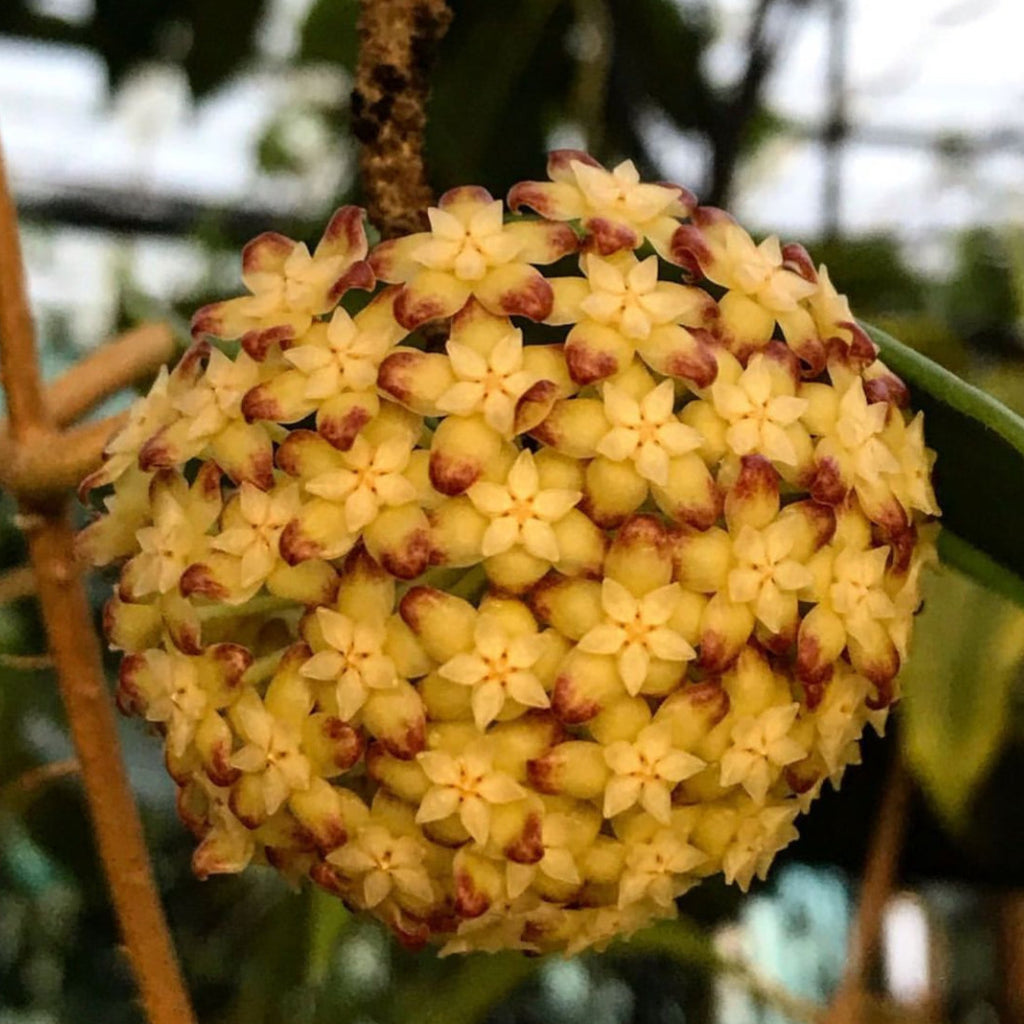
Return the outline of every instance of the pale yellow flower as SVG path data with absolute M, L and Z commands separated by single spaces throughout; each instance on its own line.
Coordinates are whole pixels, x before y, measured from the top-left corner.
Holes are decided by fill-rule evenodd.
M 613 773 L 606 786 L 604 794 L 603 814 L 608 819 L 638 804 L 660 823 L 667 825 L 671 822 L 671 794 L 676 784 L 700 772 L 707 765 L 703 760 L 689 753 L 673 748 L 671 725 L 657 724 L 645 727 L 633 742 L 617 741 L 604 748 L 604 759 Z
M 651 657 L 677 662 L 687 661 L 695 657 L 695 651 L 680 633 L 667 625 L 683 596 L 679 584 L 668 584 L 638 598 L 614 579 L 606 578 L 602 581 L 601 598 L 604 621 L 588 630 L 578 642 L 579 649 L 588 653 L 615 656 L 619 672 L 627 691 L 633 696 L 640 692 L 647 675 Z
M 558 488 L 541 488 L 538 470 L 532 453 L 524 448 L 510 470 L 504 484 L 482 481 L 470 487 L 466 493 L 476 509 L 490 519 L 482 540 L 482 554 L 486 557 L 503 553 L 519 545 L 532 555 L 556 563 L 560 557 L 558 541 L 552 525 L 563 519 L 582 497 L 582 492 Z
M 613 383 L 606 383 L 603 388 L 604 411 L 612 427 L 597 443 L 596 452 L 615 462 L 632 459 L 640 476 L 655 484 L 663 486 L 668 482 L 670 458 L 697 450 L 704 441 L 699 432 L 679 421 L 673 410 L 675 393 L 672 380 L 664 380 L 638 401 Z
M 731 745 L 721 757 L 720 779 L 723 786 L 741 785 L 758 805 L 764 803 L 769 789 L 778 778 L 782 768 L 804 758 L 807 753 L 806 748 L 789 734 L 800 711 L 800 704 L 794 703 L 770 707 L 756 717 L 745 717 L 736 722 L 731 731 Z
M 647 899 L 664 908 L 673 907 L 675 898 L 694 886 L 697 880 L 688 874 L 707 859 L 705 854 L 690 844 L 673 828 L 661 828 L 647 841 L 629 844 L 626 854 L 625 865 L 619 885 L 618 907 L 623 908 Z
M 384 826 L 372 823 L 363 827 L 343 846 L 331 852 L 326 859 L 348 876 L 361 882 L 362 901 L 367 908 L 376 907 L 392 894 L 409 896 L 418 901 L 430 904 L 434 899 L 433 889 L 425 863 L 425 851 L 422 842 L 409 835 L 395 836 Z

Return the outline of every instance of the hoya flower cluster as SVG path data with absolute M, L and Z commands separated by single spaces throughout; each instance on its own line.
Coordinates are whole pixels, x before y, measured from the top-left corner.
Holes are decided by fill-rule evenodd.
M 192 347 L 137 406 L 84 490 L 102 488 L 106 511 L 80 535 L 85 557 L 121 570 L 105 619 L 111 643 L 123 653 L 118 702 L 161 731 L 182 817 L 200 839 L 193 866 L 200 877 L 266 862 L 383 918 L 409 945 L 439 940 L 447 951 L 506 948 L 577 951 L 675 913 L 675 898 L 715 873 L 745 889 L 797 835 L 794 822 L 828 779 L 837 784 L 866 724 L 883 725 L 918 602 L 918 572 L 933 552 L 924 524 L 937 513 L 920 417 L 906 412 L 907 388 L 883 364 L 827 275 L 799 246 L 754 241 L 729 217 L 675 186 L 641 183 L 629 161 L 608 172 L 583 153 L 561 150 L 550 157 L 550 181 L 516 185 L 506 206 L 479 187 L 453 189 L 429 213 L 430 230 L 368 248 L 361 210 L 339 210 L 314 251 L 274 233 L 245 247 L 242 278 L 250 293 L 198 311 Z

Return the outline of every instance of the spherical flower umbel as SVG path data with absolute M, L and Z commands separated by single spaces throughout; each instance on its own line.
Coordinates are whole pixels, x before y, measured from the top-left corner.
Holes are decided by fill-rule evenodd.
M 712 874 L 745 889 L 797 835 L 794 821 L 858 759 L 864 726 L 882 729 L 908 643 L 922 568 L 933 560 L 936 505 L 922 417 L 907 410 L 908 390 L 884 365 L 823 266 L 816 270 L 802 247 L 752 239 L 735 221 L 676 186 L 643 182 L 629 161 L 608 171 L 582 152 L 553 153 L 549 182 L 522 182 L 508 200 L 541 216 L 517 216 L 479 187 L 452 189 L 429 214 L 430 230 L 368 248 L 361 210 L 339 210 L 315 250 L 275 234 L 262 235 L 244 249 L 242 278 L 252 295 L 205 306 L 193 320 L 194 343 L 173 371 L 162 371 L 84 486 L 104 509 L 80 536 L 81 557 L 120 572 L 104 618 L 111 644 L 124 652 L 117 703 L 161 732 L 182 819 L 200 840 L 192 864 L 200 878 L 265 863 L 384 920 L 408 946 L 439 942 L 448 953 L 509 948 L 575 953 L 674 914 L 677 898 Z

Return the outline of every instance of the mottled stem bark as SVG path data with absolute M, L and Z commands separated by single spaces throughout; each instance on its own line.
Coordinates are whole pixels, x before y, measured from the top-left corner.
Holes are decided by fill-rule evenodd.
M 433 199 L 425 168 L 424 136 L 429 78 L 439 43 L 450 23 L 451 13 L 444 0 L 362 0 L 359 27 L 359 53 L 351 102 L 351 127 L 360 144 L 360 174 L 369 217 L 386 239 L 426 228 L 426 209 Z
M 908 806 L 913 787 L 910 775 L 897 749 L 886 780 L 884 795 L 878 813 L 868 852 L 853 931 L 846 975 L 826 1016 L 824 1024 L 858 1024 L 864 1018 L 869 968 L 879 945 L 883 916 L 897 878 L 899 863 L 905 837 Z
M 49 644 L 65 704 L 101 858 L 131 965 L 150 1024 L 191 1024 L 195 1020 L 176 959 L 150 867 L 138 814 L 123 766 L 113 710 L 102 668 L 100 647 L 75 558 L 67 496 L 20 497 L 20 521 L 26 535 Z M 44 398 L 24 280 L 16 215 L 7 185 L 3 156 L 0 152 L 0 371 L 7 397 L 11 436 L 15 444 L 37 449 L 40 441 L 59 445 L 61 437 Z

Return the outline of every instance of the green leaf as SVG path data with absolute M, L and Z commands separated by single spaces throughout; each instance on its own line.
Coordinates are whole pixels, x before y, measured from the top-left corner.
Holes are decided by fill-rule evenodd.
M 936 489 L 944 526 L 966 545 L 946 544 L 942 553 L 959 567 L 1006 593 L 1006 573 L 1024 578 L 1024 419 L 987 394 L 879 330 L 865 325 L 873 340 L 879 345 L 884 362 L 911 386 L 913 408 L 924 411 L 927 444 L 938 452 L 936 467 Z M 1003 570 L 1001 582 L 985 572 L 993 564 Z M 988 559 L 973 557 L 972 552 Z
M 937 809 L 953 826 L 962 826 L 973 792 L 986 775 L 1008 732 L 1011 697 L 1024 669 L 1024 609 L 950 567 L 930 574 L 924 583 L 925 607 L 916 622 L 910 659 L 900 677 L 904 696 L 901 705 L 903 742 L 908 760 Z

